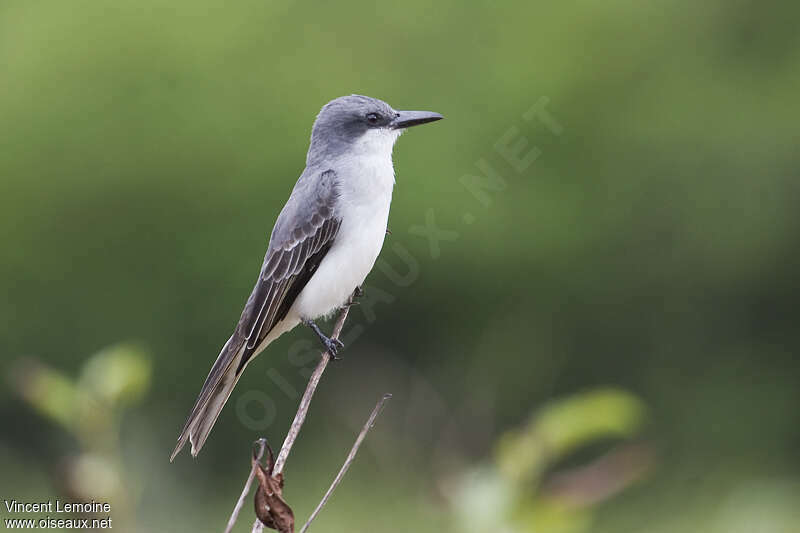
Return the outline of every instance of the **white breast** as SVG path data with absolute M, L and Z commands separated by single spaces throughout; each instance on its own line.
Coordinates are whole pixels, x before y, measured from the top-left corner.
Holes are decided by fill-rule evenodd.
M 301 318 L 313 319 L 330 313 L 342 305 L 357 286 L 361 285 L 373 267 L 384 242 L 394 181 L 394 173 L 391 156 L 392 147 L 400 132 L 387 130 L 372 130 L 360 140 L 346 158 L 340 158 L 332 166 L 339 178 L 340 194 L 338 213 L 342 222 L 334 243 L 315 273 L 295 302 L 290 312 Z

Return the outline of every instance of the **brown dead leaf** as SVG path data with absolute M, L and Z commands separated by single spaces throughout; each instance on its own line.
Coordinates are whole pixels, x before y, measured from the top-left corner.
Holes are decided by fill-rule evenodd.
M 267 527 L 276 530 L 280 533 L 294 533 L 294 516 L 292 510 L 282 497 L 282 492 L 284 481 L 282 473 L 275 476 L 271 476 L 274 463 L 274 455 L 272 449 L 268 447 L 267 467 L 262 466 L 255 456 L 253 459 L 253 464 L 259 484 L 255 496 L 254 502 L 256 517 Z

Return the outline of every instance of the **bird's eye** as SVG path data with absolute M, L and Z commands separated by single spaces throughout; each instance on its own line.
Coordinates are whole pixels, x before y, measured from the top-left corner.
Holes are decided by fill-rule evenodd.
M 366 115 L 366 118 L 368 123 L 373 125 L 378 123 L 380 118 L 380 117 L 377 113 L 371 112 Z

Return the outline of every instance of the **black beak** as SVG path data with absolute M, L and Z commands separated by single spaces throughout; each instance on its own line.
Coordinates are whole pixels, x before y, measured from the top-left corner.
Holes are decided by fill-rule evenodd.
M 393 129 L 402 129 L 410 127 L 440 120 L 444 118 L 441 114 L 433 112 L 423 111 L 398 111 L 396 117 L 391 122 L 389 126 Z

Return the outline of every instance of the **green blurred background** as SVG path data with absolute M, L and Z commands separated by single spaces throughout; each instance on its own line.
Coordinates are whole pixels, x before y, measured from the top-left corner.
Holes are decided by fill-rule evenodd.
M 329 367 L 287 467 L 286 496 L 301 523 L 319 500 L 380 393 L 395 394 L 314 531 L 451 531 L 788 533 L 800 530 L 800 374 L 797 283 L 800 254 L 800 37 L 796 2 L 710 1 L 313 3 L 270 1 L 1 1 L 0 6 L 0 281 L 0 378 L 0 496 L 20 500 L 111 499 L 115 529 L 126 531 L 222 531 L 248 470 L 250 443 L 263 435 L 279 448 L 316 355 L 313 335 L 302 328 L 285 336 L 249 367 L 197 461 L 185 454 L 169 465 L 168 454 L 211 364 L 235 324 L 260 267 L 271 226 L 303 165 L 311 123 L 325 101 L 356 92 L 382 98 L 395 107 L 441 111 L 447 120 L 408 132 L 395 147 L 397 182 L 383 258 L 367 281 L 367 303 L 350 314 L 343 362 Z M 248 502 L 237 531 L 249 531 L 253 513 Z M 432 224 L 444 231 L 432 245 L 424 229 Z M 495 178 L 472 187 L 488 164 Z M 508 149 L 528 159 L 513 162 Z

